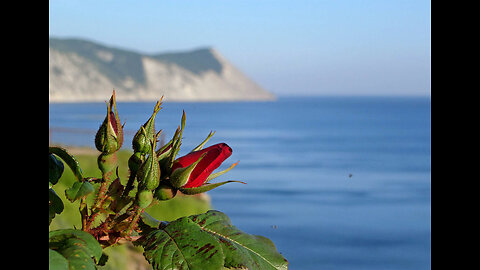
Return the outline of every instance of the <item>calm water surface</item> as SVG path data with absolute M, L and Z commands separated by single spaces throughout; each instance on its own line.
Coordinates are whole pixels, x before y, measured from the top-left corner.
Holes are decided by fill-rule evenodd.
M 200 103 L 166 103 L 156 117 L 156 126 L 170 139 L 180 122 L 182 110 L 186 111 L 187 119 L 181 155 L 185 154 L 202 141 L 212 129 L 217 132 L 208 145 L 224 141 L 233 148 L 233 154 L 220 169 L 240 160 L 236 168 L 214 181 L 243 180 L 247 185 L 231 183 L 209 192 L 212 198 L 213 208 L 225 212 L 236 226 L 247 233 L 264 235 L 272 240 L 278 249 L 290 262 L 290 269 L 430 269 L 431 241 L 431 102 L 430 98 L 376 97 L 325 97 L 321 98 L 281 98 L 276 102 Z M 93 138 L 106 113 L 106 103 L 88 103 L 84 104 L 50 104 L 51 142 L 94 147 Z M 131 138 L 139 127 L 151 115 L 155 102 L 143 103 L 118 103 L 117 107 L 122 123 L 126 121 L 125 147 L 130 147 Z

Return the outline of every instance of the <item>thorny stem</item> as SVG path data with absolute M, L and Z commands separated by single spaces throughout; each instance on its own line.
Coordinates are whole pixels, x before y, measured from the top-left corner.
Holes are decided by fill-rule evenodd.
M 107 225 L 107 227 L 114 227 L 115 222 L 116 223 L 119 223 L 133 215 L 134 211 L 135 210 L 132 210 L 134 205 L 132 204 L 126 211 L 122 213 L 121 210 L 122 209 L 112 209 L 115 213 L 108 216 L 105 222 Z
M 109 247 L 118 243 L 123 239 L 129 241 L 131 241 L 140 236 L 133 236 L 131 235 L 136 226 L 141 214 L 145 210 L 140 208 L 136 205 L 132 205 L 126 212 L 120 215 L 119 214 L 113 215 L 108 216 L 104 222 L 94 229 L 92 229 L 97 238 L 102 240 L 104 240 L 100 242 L 103 248 Z M 127 230 L 120 230 L 120 231 L 116 228 L 116 224 L 120 224 L 122 221 L 130 219 Z
M 127 235 L 130 235 L 132 232 L 134 228 L 137 223 L 140 216 L 144 209 L 140 208 L 141 207 L 136 207 L 135 209 L 134 216 L 128 227 L 126 231 L 127 231 Z
M 84 232 L 87 228 L 88 210 L 88 208 L 86 202 L 86 197 L 82 197 L 80 203 L 79 212 L 80 210 L 82 225 L 82 229 Z
M 85 231 L 89 231 L 91 226 L 95 219 L 98 215 L 101 212 L 97 211 L 92 211 L 91 215 L 89 216 L 87 222 L 86 220 Z
M 99 214 L 104 202 L 107 198 L 107 191 L 109 186 L 115 178 L 115 173 L 117 173 L 118 167 L 116 155 L 116 152 L 111 153 L 113 159 L 109 160 L 114 164 L 110 164 L 114 169 L 108 170 L 110 171 L 105 171 L 100 168 L 102 171 L 102 181 L 100 186 L 94 203 L 91 209 L 91 214 L 88 219 L 85 223 L 85 230 L 89 230 L 91 226 L 95 219 Z M 82 227 L 83 225 L 83 219 L 82 221 Z
M 133 187 L 137 172 L 138 168 L 139 167 L 132 167 L 132 165 L 129 159 L 129 164 L 130 173 L 128 181 L 121 196 L 121 198 L 126 198 L 131 190 L 133 189 Z M 140 155 L 140 162 L 143 162 L 145 157 L 145 155 L 141 154 Z M 131 156 L 130 158 L 132 158 L 136 156 L 136 154 L 140 154 L 138 152 L 134 152 Z M 137 165 L 140 166 L 140 164 Z
M 115 171 L 113 169 L 112 171 L 104 173 L 102 171 L 102 178 L 103 180 L 100 186 L 96 200 L 93 206 L 93 209 L 100 208 L 106 198 L 106 193 L 108 189 L 109 184 L 111 184 L 115 178 L 116 177 L 111 177 L 113 176 Z
M 134 181 L 136 177 L 136 172 L 131 171 L 129 177 L 128 181 L 123 192 L 121 196 L 121 198 L 125 198 L 127 197 L 129 193 L 133 188 Z

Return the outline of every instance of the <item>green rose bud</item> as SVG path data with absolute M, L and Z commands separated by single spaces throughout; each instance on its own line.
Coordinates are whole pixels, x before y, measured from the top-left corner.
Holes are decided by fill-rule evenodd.
M 155 107 L 152 115 L 144 125 L 142 125 L 135 135 L 132 141 L 132 145 L 134 152 L 140 152 L 147 155 L 151 150 L 151 146 L 150 142 L 155 136 L 155 117 L 158 112 L 161 108 L 161 103 L 163 96 L 157 103 Z
M 160 182 L 160 178 L 161 174 L 160 168 L 157 156 L 155 152 L 155 145 L 156 145 L 155 141 L 158 134 L 151 143 L 151 152 L 146 160 L 140 166 L 137 173 L 137 178 L 138 182 L 142 184 L 146 189 L 151 190 L 155 190 L 158 186 Z
M 95 138 L 95 145 L 98 151 L 105 153 L 112 153 L 120 149 L 123 143 L 123 128 L 118 117 L 116 106 L 115 97 L 115 91 L 113 91 L 113 94 L 107 106 L 107 115 L 104 121 L 97 132 Z M 114 110 L 111 110 L 113 106 Z

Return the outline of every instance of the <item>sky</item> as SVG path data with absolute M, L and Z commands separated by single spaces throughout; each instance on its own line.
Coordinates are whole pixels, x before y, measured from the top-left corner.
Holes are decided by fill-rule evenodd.
M 154 53 L 190 50 L 202 47 L 213 47 L 246 75 L 267 90 L 281 96 L 340 95 L 431 96 L 431 2 L 423 0 L 328 0 L 307 1 L 259 0 L 162 0 L 100 0 L 49 0 L 49 36 L 61 38 L 83 38 L 109 46 L 132 50 L 144 53 Z

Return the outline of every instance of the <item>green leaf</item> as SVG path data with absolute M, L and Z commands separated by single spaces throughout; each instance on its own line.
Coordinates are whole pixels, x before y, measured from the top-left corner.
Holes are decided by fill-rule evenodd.
M 262 236 L 252 235 L 242 232 L 232 224 L 229 218 L 222 212 L 211 210 L 206 213 L 188 217 L 204 230 L 217 238 L 221 244 L 225 257 L 225 267 L 235 268 L 258 269 L 288 269 L 288 262 L 276 249 L 272 241 Z
M 69 269 L 77 269 L 96 270 L 95 263 L 89 254 L 89 250 L 86 246 L 85 242 L 81 239 L 77 238 L 67 238 L 57 245 L 53 245 L 57 252 L 63 256 L 67 260 L 69 265 Z
M 92 184 L 90 182 L 84 181 L 86 182 L 74 182 L 73 186 L 65 190 L 66 198 L 72 202 L 73 202 L 79 199 L 88 195 L 93 192 L 94 192 L 94 188 Z
M 59 253 L 51 249 L 49 249 L 49 270 L 69 270 L 69 265 L 68 260 Z
M 56 194 L 54 190 L 50 188 L 49 191 L 49 205 L 56 214 L 60 214 L 64 209 L 64 205 L 60 197 Z
M 160 223 L 160 228 L 149 232 L 135 243 L 143 245 L 145 258 L 151 263 L 154 269 L 224 269 L 224 267 L 231 269 L 273 269 L 284 270 L 288 269 L 288 262 L 276 249 L 272 241 L 262 236 L 252 235 L 243 232 L 231 224 L 230 219 L 221 212 L 212 210 L 203 214 L 180 218 L 166 225 Z
M 53 154 L 49 154 L 49 181 L 51 185 L 54 185 L 58 183 L 58 181 L 63 173 L 64 169 L 64 164 L 59 160 Z
M 73 172 L 74 176 L 76 177 L 78 181 L 83 181 L 83 174 L 81 169 L 78 163 L 78 161 L 63 148 L 59 147 L 49 147 L 49 153 L 52 153 L 56 155 L 62 159 L 70 168 Z
M 99 262 L 102 255 L 102 247 L 94 237 L 90 234 L 84 231 L 72 229 L 59 229 L 61 230 L 49 231 L 49 244 L 50 248 L 55 249 L 61 249 L 66 244 L 65 240 L 74 238 L 82 240 L 84 244 L 82 244 L 87 250 L 89 256 L 95 258 L 96 261 Z
M 55 192 L 51 187 L 49 190 L 49 225 L 51 222 L 57 213 L 58 214 L 62 213 L 64 209 L 64 205 L 61 199 Z
M 212 235 L 204 231 L 196 224 L 191 220 L 186 217 L 183 217 L 145 235 L 136 242 L 143 245 L 145 257 L 150 263 L 154 269 L 203 269 L 207 270 L 212 269 L 223 269 L 224 261 L 224 257 L 222 249 L 217 239 Z

